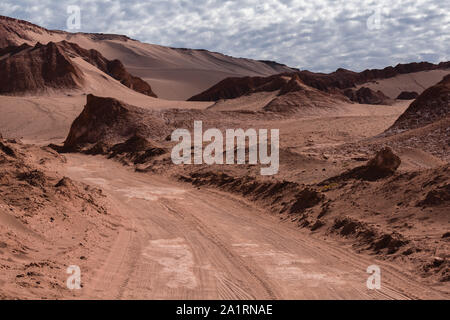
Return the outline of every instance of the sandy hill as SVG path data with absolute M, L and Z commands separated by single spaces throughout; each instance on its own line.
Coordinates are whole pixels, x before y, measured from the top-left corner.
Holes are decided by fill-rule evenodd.
M 133 75 L 140 77 L 151 85 L 157 95 L 162 98 L 174 100 L 185 100 L 191 96 L 203 91 L 225 78 L 232 77 L 255 76 L 267 76 L 283 72 L 292 72 L 292 69 L 275 62 L 236 58 L 204 50 L 199 50 L 163 47 L 163 46 L 142 43 L 124 36 L 99 34 L 71 33 L 60 31 L 52 31 L 21 20 L 0 16 L 0 47 L 15 45 L 28 44 L 33 46 L 38 42 L 45 44 L 51 41 L 58 42 L 65 40 L 75 43 L 83 48 L 97 50 L 109 60 L 119 59 Z
M 342 92 L 337 91 L 329 92 L 320 90 L 307 85 L 302 81 L 297 73 L 284 73 L 267 77 L 257 77 L 229 78 L 220 82 L 206 91 L 189 99 L 188 101 L 213 101 L 217 102 L 211 108 L 217 111 L 248 110 L 257 111 L 284 112 L 293 112 L 319 107 L 319 108 L 330 107 L 338 103 L 349 102 Z
M 312 110 L 314 115 L 314 109 L 326 109 L 346 101 L 345 97 L 337 93 L 336 94 L 332 94 L 318 90 L 307 85 L 299 78 L 298 74 L 294 74 L 290 80 L 281 87 L 277 96 L 269 103 L 263 107 L 263 111 L 280 112 L 294 112 L 307 109 Z
M 65 41 L 56 43 L 50 42 L 45 45 L 38 43 L 33 47 L 26 44 L 18 46 L 9 46 L 0 50 L 0 68 L 3 72 L 3 76 L 0 82 L 0 93 L 7 94 L 36 93 L 47 91 L 47 89 L 83 89 L 87 81 L 86 76 L 81 68 L 73 59 L 80 58 L 97 68 L 101 72 L 105 73 L 129 88 L 146 95 L 156 97 L 148 83 L 137 77 L 133 76 L 127 71 L 119 60 L 109 60 L 105 58 L 96 50 L 86 50 L 75 44 Z

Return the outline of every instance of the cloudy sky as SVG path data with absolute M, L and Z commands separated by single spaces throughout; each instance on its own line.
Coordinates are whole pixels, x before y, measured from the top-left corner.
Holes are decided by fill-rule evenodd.
M 67 30 L 68 5 L 77 5 L 81 10 L 81 31 L 125 34 L 140 41 L 176 47 L 201 48 L 239 57 L 273 60 L 298 68 L 327 72 L 342 67 L 358 71 L 368 68 L 378 68 L 403 62 L 422 61 L 438 62 L 450 60 L 450 1 L 431 0 L 272 0 L 60 0 L 0 0 L 0 14 L 27 20 L 47 28 Z

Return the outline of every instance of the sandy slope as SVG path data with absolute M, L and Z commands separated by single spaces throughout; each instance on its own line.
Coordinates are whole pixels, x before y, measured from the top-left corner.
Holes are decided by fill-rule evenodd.
M 85 36 L 79 35 L 68 38 L 72 41 L 87 49 L 94 48 L 110 59 L 115 58 L 121 60 L 131 73 L 144 79 L 152 86 L 159 97 L 174 100 L 185 100 L 193 95 L 203 91 L 225 78 L 233 76 L 262 75 L 268 75 L 289 70 L 290 69 L 282 67 L 274 69 L 263 63 L 248 59 L 240 59 L 206 51 L 176 49 L 142 43 L 132 40 L 126 42 L 114 40 L 94 41 Z
M 156 99 L 127 88 L 111 77 L 80 58 L 71 59 L 84 75 L 84 80 L 83 88 L 79 90 L 69 90 L 49 91 L 45 94 L 18 96 L 0 96 L 0 108 L 2 115 L 0 119 L 0 127 L 4 137 L 19 138 L 41 144 L 47 144 L 53 142 L 62 142 L 67 136 L 70 126 L 75 118 L 79 115 L 86 103 L 86 94 L 90 93 L 104 97 L 113 97 L 143 108 L 156 110 L 172 108 L 185 109 L 207 109 L 213 102 L 197 102 L 175 101 Z
M 98 157 L 69 155 L 67 166 L 60 168 L 60 172 L 75 179 L 102 187 L 113 201 L 119 214 L 128 220 L 133 228 L 129 230 L 122 229 L 112 249 L 103 264 L 97 266 L 92 279 L 77 296 L 81 298 L 222 299 L 306 299 L 371 299 L 444 298 L 441 294 L 418 284 L 397 270 L 396 266 L 365 256 L 357 255 L 330 246 L 282 223 L 241 199 L 211 190 L 197 190 L 182 184 L 175 184 L 154 176 L 135 173 L 117 163 Z M 383 269 L 383 289 L 378 292 L 366 290 L 366 267 L 378 263 Z
M 443 77 L 449 74 L 450 70 L 446 69 L 447 70 L 432 70 L 400 75 L 393 78 L 390 78 L 367 83 L 357 87 L 368 87 L 375 91 L 379 90 L 392 99 L 396 99 L 402 91 L 416 92 L 420 94 L 426 89 L 436 84 L 441 81 Z
M 67 40 L 74 42 L 87 49 L 96 49 L 109 59 L 120 59 L 131 73 L 144 79 L 152 86 L 159 97 L 174 100 L 185 100 L 195 94 L 203 91 L 225 78 L 233 76 L 260 75 L 267 75 L 290 70 L 285 67 L 273 68 L 261 62 L 249 59 L 234 58 L 217 53 L 201 50 L 167 48 L 162 46 L 143 43 L 133 40 L 124 41 L 118 40 L 93 40 L 87 35 L 76 35 L 67 37 Z
M 43 28 L 16 20 L 10 20 L 0 17 L 0 26 L 6 26 L 7 39 L 17 44 L 27 43 L 33 46 L 37 41 L 45 44 L 50 41 L 57 42 L 65 40 L 75 43 L 86 49 L 94 49 L 99 51 L 108 59 L 120 59 L 131 74 L 140 77 L 149 82 L 157 95 L 162 98 L 174 100 L 185 100 L 190 97 L 205 90 L 226 77 L 235 76 L 265 76 L 292 70 L 289 68 L 281 65 L 241 58 L 236 58 L 204 50 L 178 49 L 143 43 L 128 38 L 124 36 L 114 35 L 71 33 L 47 30 Z
M 66 287 L 67 274 L 66 270 L 69 265 L 79 265 L 84 271 L 83 276 L 87 282 L 91 274 L 91 265 L 96 266 L 117 236 L 116 228 L 121 222 L 108 213 L 108 204 L 100 189 L 77 183 L 54 173 L 55 163 L 63 163 L 65 158 L 49 148 L 42 148 L 0 139 L 0 268 L 1 272 L 0 283 L 0 299 L 59 299 L 73 295 Z

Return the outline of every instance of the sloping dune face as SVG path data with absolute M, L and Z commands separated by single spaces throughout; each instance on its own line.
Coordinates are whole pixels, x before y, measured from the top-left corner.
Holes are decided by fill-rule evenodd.
M 293 69 L 275 62 L 236 58 L 204 50 L 178 49 L 143 43 L 130 39 L 126 36 L 116 35 L 72 33 L 48 30 L 24 21 L 0 16 L 0 47 L 15 45 L 28 44 L 33 46 L 38 42 L 45 44 L 51 41 L 58 42 L 65 40 L 75 43 L 83 48 L 97 50 L 105 57 L 110 60 L 119 59 L 131 74 L 141 78 L 149 83 L 157 95 L 161 98 L 173 100 L 184 100 L 207 89 L 218 82 L 229 77 L 258 76 L 267 76 L 284 72 L 292 72 Z

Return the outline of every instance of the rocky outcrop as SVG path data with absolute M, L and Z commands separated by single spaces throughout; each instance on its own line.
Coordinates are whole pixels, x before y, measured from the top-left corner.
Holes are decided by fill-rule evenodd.
M 179 175 L 179 181 L 188 182 L 196 186 L 212 186 L 219 187 L 222 191 L 226 191 L 242 195 L 251 200 L 261 204 L 265 207 L 279 214 L 286 213 L 291 215 L 305 212 L 305 210 L 316 206 L 325 200 L 325 196 L 316 190 L 293 182 L 283 181 L 266 181 L 250 176 L 233 176 L 226 173 L 220 173 L 208 171 L 194 172 L 185 175 Z
M 387 132 L 389 133 L 413 129 L 423 127 L 432 123 L 449 117 L 450 111 L 450 75 L 449 75 L 436 85 L 424 91 L 407 109 Z
M 299 74 L 294 74 L 288 82 L 282 86 L 278 95 L 281 96 L 286 94 L 300 91 L 304 91 L 306 89 L 306 85 L 301 81 L 298 75 Z
M 3 72 L 4 76 L 0 81 L 0 93 L 11 94 L 19 93 L 44 91 L 50 88 L 57 89 L 74 89 L 81 88 L 83 84 L 84 74 L 73 62 L 71 58 L 76 57 L 80 57 L 97 68 L 120 82 L 127 87 L 141 93 L 154 97 L 156 97 L 149 84 L 137 77 L 132 76 L 125 68 L 119 60 L 109 60 L 105 58 L 96 50 L 86 50 L 75 44 L 65 41 L 56 43 L 50 42 L 46 45 L 38 44 L 33 47 L 26 44 L 18 46 L 9 46 L 0 50 L 0 68 Z
M 365 87 L 361 87 L 361 88 L 357 90 L 349 89 L 345 90 L 344 93 L 351 101 L 363 104 L 384 105 L 388 105 L 392 103 L 391 99 L 385 95 L 380 91 L 375 92 L 375 91 L 369 88 Z
M 391 78 L 403 74 L 440 69 L 446 69 L 450 68 L 450 62 L 445 62 L 438 64 L 438 65 L 426 62 L 417 63 L 399 64 L 394 67 L 390 66 L 383 69 L 370 69 L 359 72 L 355 72 L 341 68 L 330 74 L 316 73 L 305 71 L 300 71 L 299 74 L 300 79 L 306 84 L 323 91 L 328 91 L 338 89 L 345 89 L 350 88 L 372 81 Z
M 340 175 L 326 180 L 320 183 L 320 185 L 329 185 L 335 183 L 341 183 L 351 179 L 374 181 L 388 177 L 393 175 L 401 164 L 401 159 L 393 152 L 391 148 L 386 147 L 377 152 L 377 153 L 374 157 L 364 165 L 355 168 L 347 171 Z
M 115 158 L 120 160 L 123 162 L 131 161 L 135 165 L 139 164 L 143 164 L 156 157 L 166 154 L 168 151 L 149 139 L 138 135 L 134 135 L 129 139 L 122 143 L 117 144 L 111 147 L 106 154 L 107 154 L 109 158 Z
M 292 73 L 285 73 L 268 77 L 259 77 L 227 78 L 204 92 L 190 98 L 189 101 L 217 101 L 223 99 L 231 99 L 257 92 L 281 90 L 286 84 L 286 82 L 294 76 L 305 85 L 327 93 L 336 93 L 340 94 L 349 89 L 353 89 L 346 92 L 352 97 L 353 101 L 359 102 L 359 100 L 366 101 L 361 103 L 380 104 L 380 102 L 388 98 L 381 92 L 370 92 L 366 89 L 358 93 L 354 88 L 362 84 L 377 80 L 391 78 L 403 74 L 440 69 L 446 69 L 450 68 L 450 62 L 444 62 L 437 65 L 425 62 L 420 63 L 400 64 L 394 67 L 389 67 L 382 69 L 376 69 L 366 70 L 360 73 L 344 69 L 339 69 L 332 73 L 327 74 L 323 73 L 316 73 L 305 70 Z
M 113 98 L 109 98 L 97 97 L 93 95 L 87 95 L 87 103 L 82 112 L 75 120 L 72 125 L 68 136 L 64 144 L 64 151 L 80 150 L 101 143 L 105 145 L 110 146 L 124 142 L 134 136 L 146 137 L 153 138 L 157 137 L 162 138 L 167 136 L 171 131 L 160 115 L 154 112 L 129 105 Z
M 338 93 L 334 94 L 326 93 L 306 85 L 299 79 L 297 75 L 294 75 L 289 82 L 282 87 L 277 97 L 263 107 L 263 110 L 267 112 L 288 113 L 304 112 L 305 113 L 315 114 L 319 108 L 323 110 L 332 108 L 336 106 L 338 102 L 342 102 L 345 97 Z
M 275 76 L 263 77 L 258 77 L 228 78 L 220 82 L 204 92 L 190 98 L 188 101 L 217 101 L 223 99 L 234 99 L 246 95 L 259 92 L 271 92 L 279 90 L 290 80 L 282 75 L 273 75 Z
M 395 173 L 401 163 L 401 159 L 393 152 L 391 148 L 385 147 L 377 153 L 375 157 L 368 162 L 366 166 L 367 175 L 371 177 L 377 178 L 389 176 Z
M 335 105 L 337 100 L 347 99 L 339 92 L 333 93 L 324 92 L 306 85 L 303 82 L 296 73 L 291 74 L 281 74 L 264 78 L 262 77 L 228 78 L 215 86 L 201 94 L 190 99 L 192 101 L 211 101 L 223 99 L 231 99 L 260 92 L 278 92 L 275 98 L 262 108 L 264 111 L 273 112 L 296 112 L 302 109 L 321 107 L 331 107 Z
M 47 45 L 38 44 L 32 48 L 26 45 L 15 48 L 11 47 L 4 49 L 3 52 L 8 52 L 4 58 L 0 60 L 0 70 L 2 70 L 2 75 L 0 78 L 0 93 L 4 94 L 33 92 L 45 90 L 49 88 L 60 89 L 71 89 L 80 88 L 83 83 L 83 73 L 71 60 L 67 54 L 61 47 L 51 42 Z
M 402 91 L 397 98 L 397 100 L 412 100 L 416 99 L 419 95 L 417 92 L 411 91 L 413 92 L 407 91 Z

